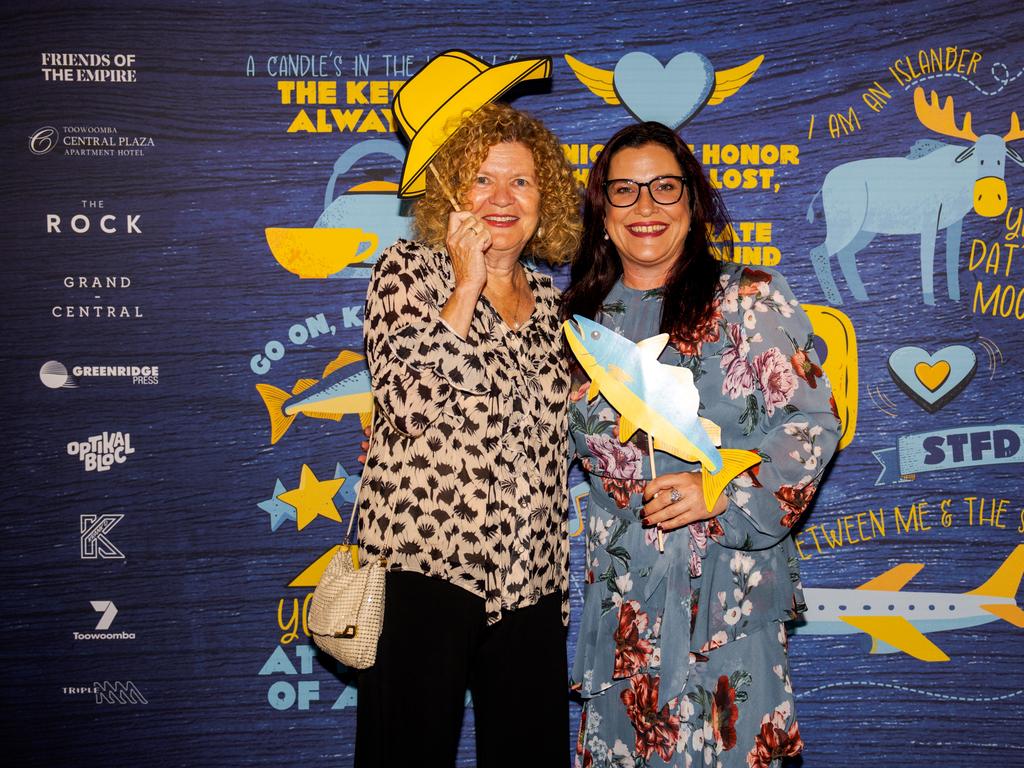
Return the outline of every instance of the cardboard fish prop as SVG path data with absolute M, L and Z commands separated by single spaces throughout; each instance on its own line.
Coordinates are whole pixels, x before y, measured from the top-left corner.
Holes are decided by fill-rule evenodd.
M 365 359 L 356 352 L 344 350 L 326 366 L 320 380 L 309 378 L 299 379 L 293 387 L 291 393 L 269 384 L 262 383 L 255 385 L 268 410 L 271 426 L 271 444 L 278 443 L 300 413 L 308 417 L 338 421 L 346 414 L 358 414 L 364 430 L 371 423 L 373 400 L 369 373 L 365 365 L 355 365 Z
M 721 445 L 721 429 L 713 422 L 697 415 L 700 401 L 691 371 L 687 368 L 665 365 L 657 360 L 669 340 L 668 334 L 661 334 L 635 343 L 594 321 L 575 315 L 576 329 L 569 320 L 562 325 L 569 345 L 591 382 L 587 395 L 591 401 L 599 392 L 620 415 L 619 439 L 623 444 L 640 428 L 653 438 L 653 449 L 671 453 L 684 461 L 701 464 L 704 500 L 708 509 L 712 509 L 725 486 L 737 475 L 762 461 L 755 452 L 717 447 Z

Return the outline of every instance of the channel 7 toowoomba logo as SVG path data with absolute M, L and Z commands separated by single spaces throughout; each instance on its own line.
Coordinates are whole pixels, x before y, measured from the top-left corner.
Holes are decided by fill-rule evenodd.
M 136 640 L 136 634 L 128 631 L 121 631 L 109 632 L 110 628 L 118 614 L 118 609 L 112 600 L 89 601 L 92 609 L 101 615 L 95 626 L 95 631 L 89 632 L 72 631 L 73 640 L 80 641 Z

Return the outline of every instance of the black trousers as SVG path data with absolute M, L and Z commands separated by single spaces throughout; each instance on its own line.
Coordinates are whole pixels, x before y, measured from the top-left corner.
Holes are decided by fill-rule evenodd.
M 412 572 L 387 573 L 385 616 L 375 665 L 359 674 L 355 767 L 362 768 L 452 768 L 456 759 L 467 688 L 473 700 L 478 768 L 565 768 L 569 757 L 566 634 L 560 618 L 561 595 L 547 595 L 533 606 L 505 613 L 499 622 L 487 627 L 483 599 L 447 582 Z

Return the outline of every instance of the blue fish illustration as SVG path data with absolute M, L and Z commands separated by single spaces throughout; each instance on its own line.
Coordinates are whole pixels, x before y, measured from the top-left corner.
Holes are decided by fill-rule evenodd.
M 326 366 L 320 381 L 310 378 L 298 379 L 290 393 L 269 384 L 262 383 L 255 385 L 267 408 L 271 426 L 271 444 L 276 444 L 283 436 L 300 413 L 308 417 L 338 421 L 346 414 L 358 414 L 364 430 L 370 424 L 373 406 L 370 378 L 363 356 L 350 350 L 344 350 Z

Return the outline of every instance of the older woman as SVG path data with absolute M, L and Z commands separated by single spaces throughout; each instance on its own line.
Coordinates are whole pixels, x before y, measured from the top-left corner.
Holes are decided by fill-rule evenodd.
M 381 255 L 369 286 L 364 327 L 377 411 L 359 499 L 362 544 L 370 557 L 382 552 L 388 559 L 386 610 L 375 666 L 359 676 L 356 766 L 454 765 L 467 688 L 472 694 L 479 766 L 565 765 L 567 720 L 565 633 L 568 556 L 564 521 L 567 453 L 565 425 L 569 386 L 559 335 L 558 292 L 550 281 L 522 261 L 527 254 L 552 262 L 566 261 L 575 250 L 579 235 L 577 186 L 555 137 L 534 119 L 507 106 L 488 104 L 466 119 L 432 161 L 438 176 L 428 175 L 426 196 L 415 209 L 419 242 L 400 241 Z M 448 200 L 449 189 L 457 198 L 457 211 Z
M 584 210 L 584 234 L 565 299 L 564 316 L 580 315 L 596 320 L 636 342 L 666 332 L 670 339 L 659 361 L 689 368 L 700 396 L 700 415 L 721 427 L 721 446 L 758 452 L 762 463 L 732 481 L 710 510 L 704 502 L 700 469 L 665 453 L 656 453 L 656 480 L 647 455 L 647 436 L 639 432 L 622 445 L 618 438 L 618 416 L 602 397 L 587 403 L 588 384 L 577 367 L 570 418 L 576 449 L 591 477 L 585 603 L 572 679 L 586 700 L 577 750 L 581 766 L 716 766 L 764 768 L 802 748 L 793 708 L 783 623 L 803 606 L 791 529 L 808 505 L 839 439 L 839 425 L 830 403 L 830 388 L 815 358 L 810 323 L 780 275 L 772 270 L 720 263 L 714 249 L 729 253 L 729 242 L 710 243 L 709 232 L 727 233 L 727 211 L 685 143 L 663 124 L 645 123 L 624 128 L 609 141 L 592 170 Z

